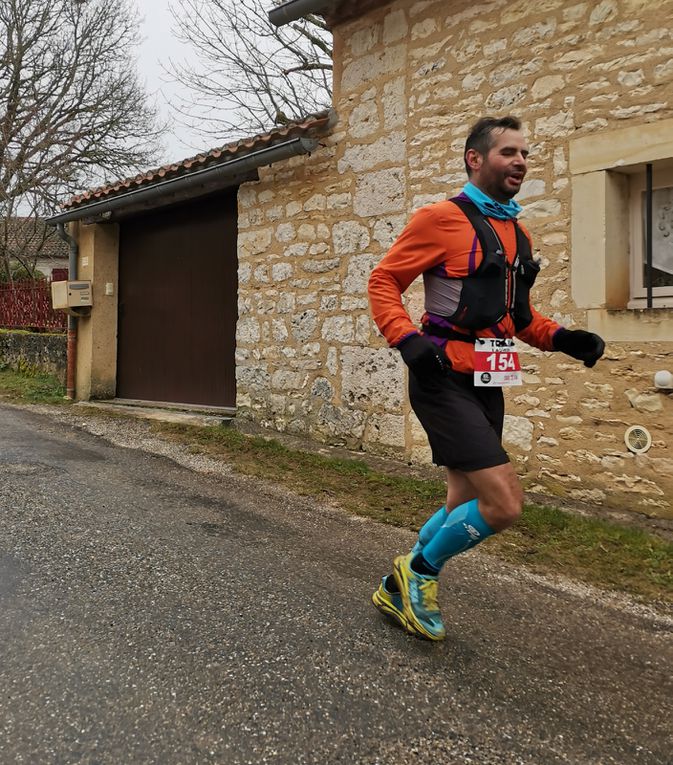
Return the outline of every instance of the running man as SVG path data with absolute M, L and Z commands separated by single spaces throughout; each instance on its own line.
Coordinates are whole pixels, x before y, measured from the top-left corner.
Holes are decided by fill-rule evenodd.
M 522 378 L 514 337 L 545 351 L 561 351 L 592 368 L 604 352 L 604 342 L 598 335 L 582 330 L 569 330 L 536 312 L 528 297 L 540 267 L 533 258 L 530 234 L 516 221 L 521 208 L 514 199 L 526 175 L 529 151 L 518 118 L 481 118 L 471 129 L 463 152 L 468 181 L 458 197 L 421 208 L 414 214 L 388 253 L 373 271 L 368 284 L 372 317 L 391 347 L 397 348 L 409 370 L 409 395 L 412 408 L 428 436 L 434 463 L 447 468 L 447 502 L 428 519 L 410 553 L 395 558 L 392 574 L 385 576 L 372 598 L 374 605 L 413 634 L 431 640 L 442 640 L 446 635 L 437 600 L 438 576 L 445 562 L 513 524 L 521 514 L 524 491 L 501 443 L 504 414 L 503 386 L 521 384 Z M 402 294 L 420 274 L 425 282 L 425 310 L 420 333 L 403 307 Z

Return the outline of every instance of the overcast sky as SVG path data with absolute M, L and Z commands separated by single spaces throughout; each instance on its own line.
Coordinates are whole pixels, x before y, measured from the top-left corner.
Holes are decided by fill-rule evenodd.
M 171 35 L 172 18 L 168 0 L 135 0 L 142 19 L 140 33 L 143 40 L 140 50 L 140 74 L 146 79 L 148 90 L 154 94 L 163 116 L 169 117 L 168 104 L 176 99 L 176 95 L 182 90 L 181 86 L 171 83 L 160 64 L 167 66 L 169 57 L 179 60 L 189 58 L 189 51 Z M 207 145 L 208 140 L 195 135 L 187 129 L 174 123 L 165 136 L 165 143 L 164 155 L 161 159 L 161 164 L 177 161 L 193 155 L 202 149 L 215 147 Z

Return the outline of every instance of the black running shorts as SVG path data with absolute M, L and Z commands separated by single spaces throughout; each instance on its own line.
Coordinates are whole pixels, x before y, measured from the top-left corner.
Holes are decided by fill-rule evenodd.
M 508 463 L 509 459 L 501 444 L 504 416 L 504 396 L 501 388 L 474 387 L 472 374 L 459 373 L 452 370 L 446 375 L 420 380 L 410 371 L 409 376 L 409 392 L 411 406 L 427 434 L 432 451 L 433 463 L 462 471 L 473 471 Z

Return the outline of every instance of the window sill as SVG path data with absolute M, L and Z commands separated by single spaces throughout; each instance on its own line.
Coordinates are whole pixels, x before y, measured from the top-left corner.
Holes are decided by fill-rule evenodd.
M 673 297 L 657 297 L 653 298 L 653 305 L 651 309 L 647 309 L 647 299 L 644 297 L 639 297 L 635 298 L 632 298 L 627 305 L 628 310 L 645 310 L 668 309 L 673 309 Z
M 650 309 L 638 308 L 618 310 L 602 309 L 587 309 L 587 323 L 589 331 L 595 332 L 609 342 L 673 342 L 673 308 L 657 307 Z

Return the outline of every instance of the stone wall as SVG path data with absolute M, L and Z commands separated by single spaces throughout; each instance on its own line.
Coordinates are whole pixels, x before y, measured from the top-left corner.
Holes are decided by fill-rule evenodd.
M 660 20 L 673 14 L 673 1 L 655 4 L 641 0 L 563 1 L 397 0 L 363 18 L 335 28 L 335 104 L 340 122 L 315 156 L 296 159 L 265 169 L 258 183 L 242 186 L 239 196 L 240 316 L 237 339 L 239 411 L 264 425 L 419 462 L 430 462 L 425 436 L 407 404 L 405 372 L 396 352 L 387 349 L 368 316 L 366 294 L 367 276 L 416 208 L 456 193 L 464 182 L 462 150 L 468 125 L 480 115 L 514 113 L 522 118 L 531 149 L 529 175 L 518 198 L 543 266 L 533 297 L 539 309 L 569 327 L 586 326 L 586 314 L 573 303 L 569 275 L 572 183 L 569 167 L 569 143 L 575 137 L 673 117 L 673 30 Z M 652 387 L 656 369 L 673 369 L 673 337 L 670 343 L 609 342 L 605 359 L 592 371 L 561 355 L 522 348 L 526 386 L 508 392 L 507 446 L 529 489 L 673 518 L 673 397 Z M 624 447 L 624 430 L 635 423 L 650 429 L 654 443 L 647 455 L 635 456 Z M 404 298 L 414 320 L 422 313 L 422 293 L 417 283 Z
M 54 375 L 60 382 L 65 383 L 67 362 L 67 337 L 63 334 L 32 333 L 21 331 L 0 331 L 0 363 L 5 364 L 13 369 L 33 372 L 37 371 Z

